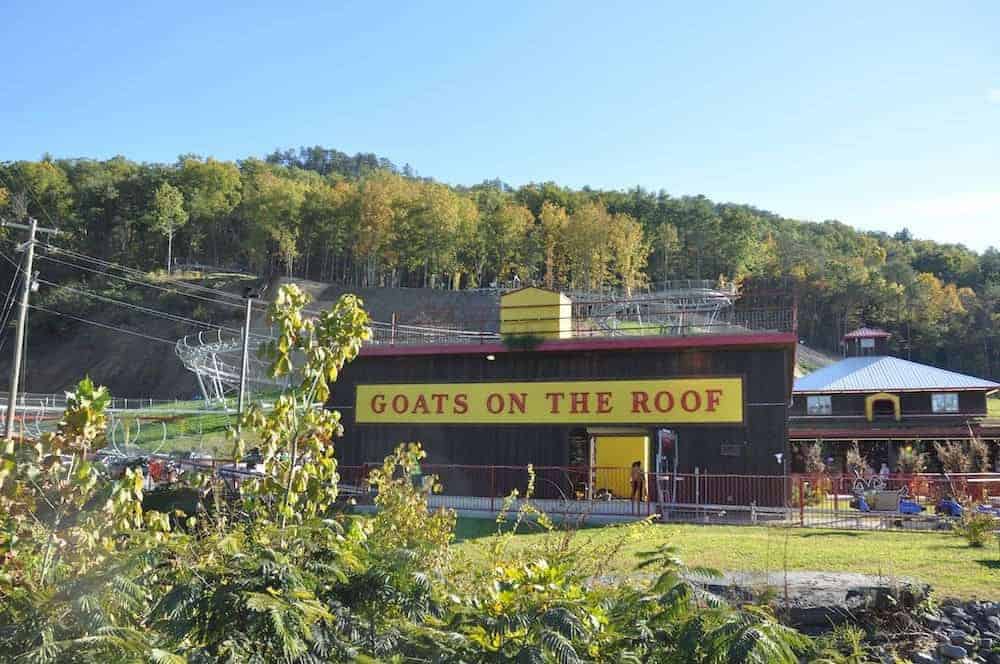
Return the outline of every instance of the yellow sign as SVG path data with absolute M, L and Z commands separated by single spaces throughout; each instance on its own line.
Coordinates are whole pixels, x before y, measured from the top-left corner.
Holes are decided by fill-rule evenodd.
M 661 424 L 714 423 L 738 424 L 743 422 L 743 385 L 740 377 L 627 381 L 588 381 L 358 385 L 356 393 L 356 423 L 540 424 Z

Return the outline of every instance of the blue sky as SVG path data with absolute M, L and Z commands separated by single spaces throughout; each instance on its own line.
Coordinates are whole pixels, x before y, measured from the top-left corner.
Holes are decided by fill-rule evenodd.
M 349 152 L 372 151 L 445 182 L 471 184 L 496 176 L 512 184 L 549 180 L 576 187 L 626 188 L 636 186 L 753 204 L 787 216 L 815 220 L 835 218 L 856 226 L 893 232 L 907 226 L 919 237 L 965 243 L 978 250 L 1000 245 L 1000 3 L 802 3 L 703 3 L 703 7 L 650 3 L 576 2 L 451 3 L 257 3 L 80 3 L 6 2 L 0 28 L 7 64 L 0 80 L 0 160 L 123 154 L 136 160 L 167 161 L 189 152 L 229 159 L 265 154 L 276 148 L 319 144 Z

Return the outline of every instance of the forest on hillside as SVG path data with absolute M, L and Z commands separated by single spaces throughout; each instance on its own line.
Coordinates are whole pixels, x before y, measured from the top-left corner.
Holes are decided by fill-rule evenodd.
M 139 163 L 120 157 L 107 160 L 49 158 L 0 163 L 0 217 L 15 220 L 32 216 L 65 232 L 56 243 L 76 251 L 143 270 L 163 269 L 168 261 L 242 267 L 263 275 L 284 274 L 357 286 L 474 287 L 519 280 L 573 289 L 634 291 L 670 279 L 788 278 L 798 292 L 800 337 L 812 345 L 836 352 L 842 333 L 861 324 L 882 326 L 893 333 L 893 350 L 901 356 L 983 376 L 1000 377 L 1000 251 L 992 247 L 981 255 L 962 246 L 919 240 L 907 233 L 861 232 L 837 221 L 803 222 L 742 204 L 716 203 L 703 196 L 670 196 L 666 191 L 571 189 L 547 181 L 514 188 L 496 180 L 469 187 L 444 185 L 373 154 L 350 154 L 315 146 L 232 162 L 184 154 L 171 164 Z

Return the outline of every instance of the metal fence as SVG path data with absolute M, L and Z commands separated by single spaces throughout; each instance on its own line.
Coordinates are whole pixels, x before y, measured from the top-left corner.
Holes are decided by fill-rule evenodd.
M 624 518 L 654 516 L 663 521 L 729 524 L 779 524 L 788 526 L 862 530 L 943 530 L 953 528 L 962 513 L 977 512 L 995 518 L 1000 529 L 1000 474 L 878 476 L 818 475 L 766 476 L 700 474 L 640 474 L 636 488 L 630 468 L 576 467 L 538 467 L 496 466 L 423 465 L 419 481 L 438 484 L 443 490 L 430 496 L 431 504 L 473 513 L 494 514 L 503 508 L 506 499 L 516 491 L 518 498 L 511 504 L 516 507 L 522 502 L 533 475 L 532 501 L 550 514 L 573 514 Z M 369 466 L 341 466 L 341 479 L 354 487 L 364 487 Z
M 641 473 L 634 477 L 630 468 L 606 467 L 482 466 L 425 464 L 409 479 L 427 492 L 430 506 L 455 509 L 465 515 L 491 517 L 505 509 L 518 509 L 529 495 L 534 506 L 553 516 L 589 518 L 599 521 L 654 517 L 663 522 L 742 525 L 769 524 L 793 527 L 850 530 L 904 530 L 921 532 L 953 529 L 963 514 L 979 513 L 992 518 L 1000 532 L 1000 474 L 858 476 L 838 475 L 804 475 L 774 476 Z M 375 464 L 338 467 L 342 496 L 362 505 L 371 505 L 375 495 L 367 480 Z M 202 458 L 181 460 L 186 469 L 225 474 L 230 484 L 255 477 L 253 472 L 229 460 Z
M 952 528 L 960 515 L 977 513 L 993 517 L 1000 529 L 1000 473 L 976 473 L 972 474 L 927 474 L 871 476 L 818 474 L 793 476 L 790 483 L 789 504 L 793 521 L 804 527 L 828 527 L 842 529 L 885 529 L 940 530 Z

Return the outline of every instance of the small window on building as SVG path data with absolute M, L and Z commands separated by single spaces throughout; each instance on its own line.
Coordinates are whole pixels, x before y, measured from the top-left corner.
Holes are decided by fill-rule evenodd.
M 937 413 L 954 413 L 959 411 L 959 401 L 957 393 L 937 393 L 932 395 L 932 412 Z
M 827 395 L 807 396 L 807 415 L 828 415 L 832 414 L 832 401 L 831 396 Z

